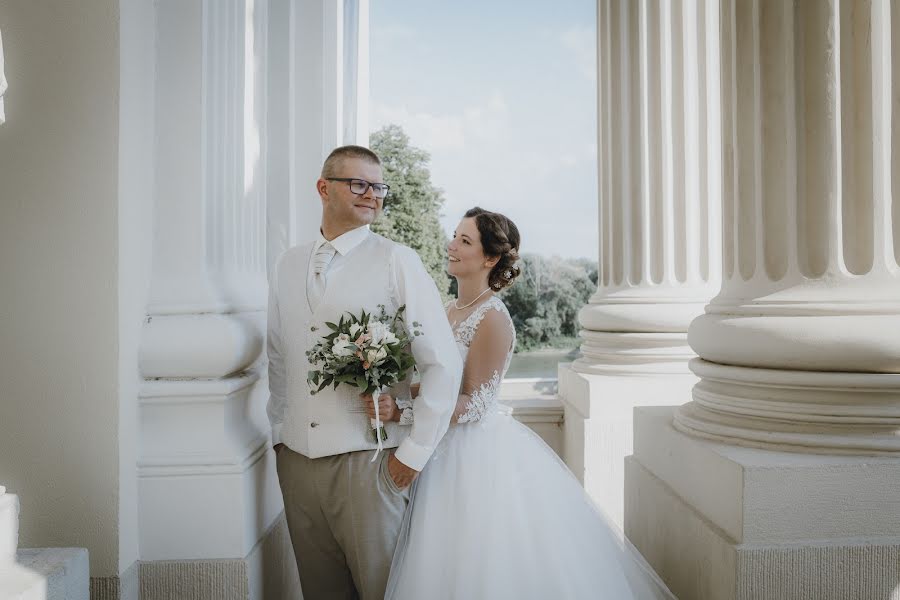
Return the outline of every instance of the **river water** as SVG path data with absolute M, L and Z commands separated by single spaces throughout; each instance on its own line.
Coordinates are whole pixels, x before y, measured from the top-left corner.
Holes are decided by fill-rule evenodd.
M 561 362 L 571 362 L 580 356 L 578 349 L 554 349 L 550 350 L 542 350 L 518 353 L 513 356 L 506 378 L 557 378 L 557 365 Z

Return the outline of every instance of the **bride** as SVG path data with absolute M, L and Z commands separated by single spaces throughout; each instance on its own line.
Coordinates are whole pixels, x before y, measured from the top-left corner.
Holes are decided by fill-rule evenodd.
M 591 502 L 578 482 L 554 453 L 535 433 L 512 418 L 498 404 L 499 389 L 515 347 L 515 329 L 506 307 L 495 293 L 512 284 L 520 272 L 516 264 L 520 238 L 515 224 L 503 215 L 475 208 L 466 213 L 449 244 L 449 273 L 458 280 L 458 300 L 447 305 L 447 313 L 464 363 L 463 382 L 451 426 L 415 485 L 392 565 L 386 598 L 394 600 L 446 599 L 589 599 L 668 598 L 673 597 L 637 552 Z M 382 396 L 378 406 L 383 419 L 409 423 L 414 417 L 410 399 Z

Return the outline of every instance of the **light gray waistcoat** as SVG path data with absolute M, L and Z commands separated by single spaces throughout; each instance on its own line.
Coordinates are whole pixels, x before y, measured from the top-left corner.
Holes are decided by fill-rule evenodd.
M 290 448 L 310 458 L 376 448 L 358 388 L 342 384 L 335 390 L 330 386 L 313 395 L 307 382 L 308 371 L 314 368 L 308 361 L 305 353 L 330 332 L 324 322 L 336 323 L 347 311 L 357 316 L 362 311 L 378 313 L 378 304 L 383 304 L 390 315 L 398 310 L 397 299 L 392 298 L 391 261 L 396 244 L 376 234 L 370 235 L 345 256 L 340 268 L 329 270 L 326 290 L 316 310 L 312 311 L 307 299 L 307 284 L 309 261 L 314 244 L 300 246 L 285 253 L 276 265 L 278 286 L 277 295 L 280 316 L 286 378 L 286 405 L 281 438 Z M 385 427 L 389 437 L 384 443 L 385 447 L 396 447 L 409 434 L 409 427 L 389 422 Z M 396 386 L 394 390 L 408 390 L 409 380 Z

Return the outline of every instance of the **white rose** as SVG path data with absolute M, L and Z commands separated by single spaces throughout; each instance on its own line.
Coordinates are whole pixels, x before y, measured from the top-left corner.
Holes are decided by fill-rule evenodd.
M 386 357 L 387 357 L 388 353 L 387 349 L 385 347 L 381 347 L 377 352 L 376 357 L 376 359 L 379 365 Z
M 335 339 L 333 344 L 332 351 L 335 356 L 341 357 L 345 357 L 353 355 L 356 347 L 345 334 L 343 334 Z
M 371 365 L 375 364 L 377 360 L 377 356 L 378 352 L 375 350 L 368 350 L 366 354 L 366 362 L 367 362 Z

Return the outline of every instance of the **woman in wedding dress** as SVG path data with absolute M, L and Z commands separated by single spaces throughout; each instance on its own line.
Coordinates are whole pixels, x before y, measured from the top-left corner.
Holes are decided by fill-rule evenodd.
M 415 485 L 392 566 L 386 597 L 392 600 L 457 599 L 652 599 L 673 597 L 645 561 L 590 500 L 579 483 L 557 456 L 536 434 L 504 412 L 498 404 L 499 389 L 515 347 L 515 330 L 507 308 L 494 293 L 512 284 L 518 274 L 519 232 L 505 216 L 476 208 L 467 212 L 448 247 L 450 274 L 458 280 L 459 299 L 446 308 L 464 364 L 463 383 L 450 428 Z M 408 423 L 414 416 L 408 399 L 383 398 L 379 405 L 382 417 Z

